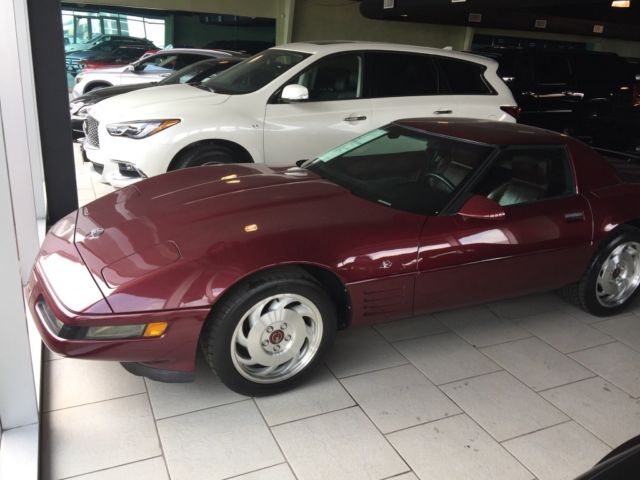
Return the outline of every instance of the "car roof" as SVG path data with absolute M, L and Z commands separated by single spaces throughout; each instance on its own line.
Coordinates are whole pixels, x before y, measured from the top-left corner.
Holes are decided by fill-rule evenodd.
M 242 56 L 242 54 L 230 51 L 224 50 L 208 49 L 186 48 L 172 48 L 168 49 L 164 49 L 153 53 L 153 55 L 170 53 L 187 54 L 194 54 L 210 56 L 231 56 L 238 55 Z
M 457 138 L 478 143 L 501 146 L 518 145 L 564 145 L 570 142 L 570 138 L 562 134 L 522 124 L 476 119 L 454 118 L 449 119 L 435 118 L 414 118 L 395 121 L 395 124 L 439 135 Z
M 485 57 L 473 54 L 446 49 L 442 49 L 412 45 L 376 42 L 356 41 L 315 41 L 291 43 L 273 47 L 274 49 L 291 50 L 311 54 L 323 54 L 365 50 L 378 51 L 391 51 L 437 55 L 480 63 L 488 66 L 494 64 L 495 60 Z

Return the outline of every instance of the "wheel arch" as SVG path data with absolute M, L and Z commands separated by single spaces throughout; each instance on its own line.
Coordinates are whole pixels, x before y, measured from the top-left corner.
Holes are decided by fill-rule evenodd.
M 182 155 L 189 151 L 202 146 L 211 145 L 216 145 L 225 147 L 230 149 L 242 159 L 242 161 L 237 163 L 255 163 L 252 155 L 247 149 L 238 143 L 229 140 L 219 139 L 206 139 L 202 140 L 199 140 L 189 144 L 179 150 L 173 157 L 169 163 L 166 171 L 172 171 Z
M 352 311 L 351 300 L 348 289 L 339 276 L 327 267 L 322 265 L 307 263 L 285 263 L 287 264 L 273 265 L 259 269 L 238 278 L 223 291 L 215 300 L 211 307 L 211 311 L 204 323 L 201 334 L 205 331 L 205 325 L 212 317 L 217 305 L 224 299 L 231 295 L 244 284 L 251 281 L 252 278 L 271 273 L 276 272 L 280 273 L 289 271 L 298 274 L 302 272 L 309 276 L 319 284 L 324 289 L 336 306 L 337 320 L 337 328 L 342 329 L 347 328 L 351 322 L 351 313 Z
M 85 85 L 83 90 L 83 94 L 89 93 L 92 90 L 97 86 L 103 87 L 106 88 L 113 86 L 114 85 L 109 82 L 104 80 L 94 80 L 89 82 Z

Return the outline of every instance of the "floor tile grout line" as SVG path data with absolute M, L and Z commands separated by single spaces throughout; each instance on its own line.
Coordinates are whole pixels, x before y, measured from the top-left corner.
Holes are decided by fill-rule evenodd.
M 200 412 L 226 406 L 232 405 L 243 402 L 247 402 L 253 398 L 251 397 L 244 398 L 216 405 L 200 408 L 186 412 L 176 414 L 160 418 L 153 417 L 156 422 L 160 422 L 178 417 Z
M 242 476 L 248 475 L 259 472 L 276 467 L 281 465 L 285 465 L 289 467 L 291 470 L 290 466 L 286 460 L 286 456 L 285 458 L 285 462 L 281 462 L 271 465 L 253 470 L 228 477 L 224 477 L 224 478 L 220 480 L 231 480 L 236 479 Z
M 334 375 L 337 380 L 341 380 L 348 379 L 356 377 L 373 373 L 380 372 L 409 365 L 414 365 L 407 360 L 406 363 L 402 363 L 402 364 L 379 368 L 363 372 L 338 377 Z
M 89 402 L 51 410 L 47 410 L 43 409 L 42 415 L 47 415 L 52 413 L 64 411 L 76 408 L 84 407 L 103 403 L 133 397 L 146 394 L 146 390 L 142 392 L 134 393 L 112 398 L 110 398 L 99 400 L 93 402 Z
M 569 356 L 573 354 L 585 351 L 608 345 L 615 343 L 623 343 L 614 338 L 613 337 L 612 341 L 579 349 L 570 351 L 565 353 L 566 356 Z M 602 332 L 602 333 L 606 335 L 606 333 Z
M 548 426 L 542 427 L 532 431 L 514 436 L 500 441 L 498 442 L 501 444 L 524 437 L 549 429 L 572 422 L 577 424 L 577 422 L 571 417 L 567 415 L 567 419 L 557 423 Z
M 274 428 L 302 421 L 307 420 L 329 414 L 334 413 L 340 412 L 346 410 L 359 406 L 355 401 L 353 404 L 348 406 L 344 407 L 307 416 L 290 420 L 272 425 L 266 425 L 270 428 Z
M 457 413 L 448 415 L 435 419 L 400 428 L 383 434 L 385 435 L 391 435 L 407 430 L 427 425 L 443 420 L 459 416 L 465 415 L 470 416 L 466 412 L 461 409 L 459 413 Z
M 70 476 L 61 478 L 58 480 L 72 480 L 86 475 L 90 475 L 111 470 L 114 469 L 136 464 L 155 459 L 161 458 L 163 456 L 161 455 L 154 456 L 120 464 L 85 472 Z
M 145 386 L 146 394 L 156 434 L 166 472 L 169 480 L 171 480 L 171 475 L 165 453 L 157 422 L 155 418 L 155 414 L 153 406 L 149 392 L 146 377 L 143 380 Z
M 250 399 L 253 403 L 253 404 L 263 421 L 265 426 L 269 432 L 269 433 L 277 447 L 284 460 L 289 466 L 291 471 L 292 471 L 295 478 L 298 479 L 298 476 L 294 470 L 293 466 L 290 464 L 289 460 L 271 428 L 265 418 L 259 406 L 254 397 L 250 397 Z
M 410 469 L 410 470 L 403 472 L 387 477 L 385 477 L 382 479 L 380 480 L 392 480 L 396 479 L 401 476 L 413 473 L 417 478 L 417 474 L 412 470 L 414 469 Z
M 486 376 L 501 372 L 505 372 L 510 373 L 499 365 L 499 369 L 483 373 L 450 381 L 438 384 L 434 383 L 438 388 L 450 385 L 456 383 L 462 382 L 475 379 Z

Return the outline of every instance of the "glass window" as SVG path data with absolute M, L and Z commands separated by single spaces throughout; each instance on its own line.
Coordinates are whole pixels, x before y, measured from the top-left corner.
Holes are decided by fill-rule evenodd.
M 367 96 L 376 98 L 387 97 L 436 95 L 439 90 L 439 82 L 438 73 L 433 60 L 430 56 L 422 55 L 417 55 L 389 52 L 378 52 L 366 54 L 366 84 Z
M 228 94 L 244 94 L 253 92 L 263 87 L 309 56 L 303 53 L 275 49 L 271 49 L 260 53 L 243 62 L 235 68 L 224 71 L 215 77 L 202 83 L 217 92 Z
M 573 178 L 567 157 L 563 148 L 550 148 L 510 149 L 503 152 L 483 178 L 472 190 L 473 194 L 481 195 L 494 200 L 503 206 L 507 206 L 533 202 L 545 199 L 567 195 L 575 192 Z
M 370 132 L 324 154 L 310 164 L 308 168 L 323 177 L 346 188 L 355 195 L 396 209 L 427 215 L 437 214 L 449 203 L 468 178 L 487 157 L 494 148 L 432 135 L 399 126 L 393 125 Z
M 158 83 L 160 85 L 166 85 L 179 84 L 202 81 L 219 73 L 238 63 L 234 60 L 205 60 L 193 64 L 180 70 L 175 72 Z
M 159 73 L 174 70 L 179 55 L 173 54 L 161 54 L 159 55 L 153 55 L 136 64 L 136 70 L 141 71 Z
M 484 66 L 476 63 L 455 59 L 443 57 L 439 57 L 438 62 L 445 76 L 450 89 L 450 93 L 456 95 L 491 95 L 493 91 L 484 78 Z
M 330 101 L 348 99 L 361 98 L 362 70 L 362 56 L 358 54 L 342 54 L 331 56 L 318 61 L 288 83 L 303 85 L 309 90 L 309 101 Z

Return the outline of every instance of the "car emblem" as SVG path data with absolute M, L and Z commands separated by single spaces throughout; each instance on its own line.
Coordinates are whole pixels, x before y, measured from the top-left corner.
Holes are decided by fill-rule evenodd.
M 88 239 L 95 239 L 99 237 L 104 233 L 104 229 L 102 228 L 94 228 L 87 234 L 85 238 Z
M 383 269 L 387 269 L 391 268 L 392 264 L 393 263 L 389 260 L 385 260 L 381 263 L 380 268 Z

